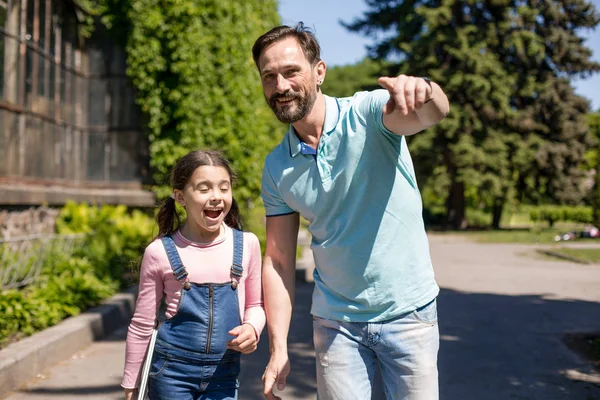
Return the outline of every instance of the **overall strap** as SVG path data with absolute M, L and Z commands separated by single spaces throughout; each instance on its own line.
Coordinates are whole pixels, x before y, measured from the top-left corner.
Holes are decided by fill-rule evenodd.
M 239 279 L 242 277 L 243 269 L 242 263 L 243 255 L 243 232 L 236 229 L 232 229 L 233 231 L 234 248 L 233 263 L 231 267 L 231 274 Z
M 177 280 L 183 280 L 188 274 L 180 258 L 173 239 L 170 235 L 161 238 L 164 247 L 166 252 L 172 269 L 175 276 Z

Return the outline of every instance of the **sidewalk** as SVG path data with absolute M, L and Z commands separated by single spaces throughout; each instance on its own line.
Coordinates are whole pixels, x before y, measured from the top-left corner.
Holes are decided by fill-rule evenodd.
M 130 321 L 133 312 L 135 299 L 133 290 L 128 292 L 120 293 L 105 301 L 102 305 L 89 310 L 76 317 L 69 318 L 57 325 L 35 334 L 10 345 L 0 351 L 0 398 L 8 391 L 13 390 L 34 378 L 45 370 L 68 358 L 73 354 L 91 345 L 97 340 L 105 337 Z
M 120 386 L 125 348 L 126 326 L 123 326 L 104 339 L 98 341 L 42 373 L 39 377 L 28 382 L 24 390 L 10 393 L 2 400 L 74 400 L 83 398 L 91 400 L 123 400 L 123 391 Z M 316 391 L 314 369 L 314 351 L 312 345 L 312 318 L 309 313 L 309 308 L 313 284 L 298 281 L 296 295 L 296 306 L 290 330 L 290 356 L 293 372 L 288 381 L 288 387 L 281 395 L 290 400 L 316 400 Z M 240 378 L 241 386 L 239 400 L 264 400 L 261 377 L 268 360 L 268 336 L 265 329 L 261 338 L 258 350 L 250 355 L 242 357 L 242 372 Z
M 108 337 L 96 342 L 40 374 L 26 385 L 27 389 L 11 393 L 5 399 L 16 400 L 30 400 L 57 399 L 73 400 L 83 398 L 93 400 L 118 400 L 123 399 L 123 391 L 120 386 L 120 382 L 122 374 L 124 349 L 124 341 L 126 334 L 126 327 L 121 327 Z

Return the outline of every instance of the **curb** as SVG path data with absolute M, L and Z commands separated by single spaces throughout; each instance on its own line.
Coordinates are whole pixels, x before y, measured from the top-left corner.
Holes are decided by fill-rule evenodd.
M 66 359 L 75 353 L 87 347 L 93 342 L 106 336 L 125 324 L 129 324 L 134 312 L 137 287 L 133 287 L 104 301 L 101 305 L 88 310 L 75 317 L 68 318 L 58 324 L 10 345 L 0 351 L 0 397 L 18 388 L 48 368 Z

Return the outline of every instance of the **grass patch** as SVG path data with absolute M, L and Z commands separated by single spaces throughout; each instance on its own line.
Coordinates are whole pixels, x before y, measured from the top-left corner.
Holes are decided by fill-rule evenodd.
M 530 216 L 529 211 L 525 212 L 518 212 L 510 213 L 504 212 L 502 216 L 501 222 L 501 226 L 506 227 L 526 227 L 531 226 L 532 222 Z
M 544 230 L 540 231 L 530 230 L 494 230 L 496 231 L 465 232 L 465 235 L 470 239 L 476 242 L 483 243 L 519 243 L 526 244 L 549 243 L 554 243 L 554 237 L 557 233 L 553 230 Z
M 561 254 L 578 259 L 584 261 L 594 263 L 600 263 L 600 249 L 594 248 L 568 248 L 560 247 L 562 248 L 553 249 L 553 252 Z
M 464 236 L 471 240 L 481 243 L 509 243 L 532 244 L 548 244 L 555 243 L 555 236 L 564 232 L 572 230 L 581 229 L 581 226 L 571 226 L 562 226 L 554 228 L 535 228 L 490 230 L 474 231 L 457 231 L 451 233 Z

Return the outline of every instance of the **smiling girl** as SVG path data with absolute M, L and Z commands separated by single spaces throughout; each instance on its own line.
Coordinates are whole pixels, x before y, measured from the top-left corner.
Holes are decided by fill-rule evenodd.
M 233 173 L 228 163 L 220 153 L 212 151 L 192 151 L 177 162 L 171 175 L 172 195 L 163 204 L 157 215 L 159 235 L 146 249 L 141 264 L 139 291 L 135 312 L 128 330 L 124 374 L 122 382 L 127 400 L 134 398 L 161 301 L 166 304 L 165 319 L 159 326 L 148 381 L 148 395 L 150 399 L 237 399 L 240 354 L 247 354 L 254 351 L 265 322 L 261 286 L 261 253 L 258 239 L 253 233 L 242 232 L 238 207 L 232 196 Z M 175 202 L 185 208 L 187 218 L 181 225 Z

